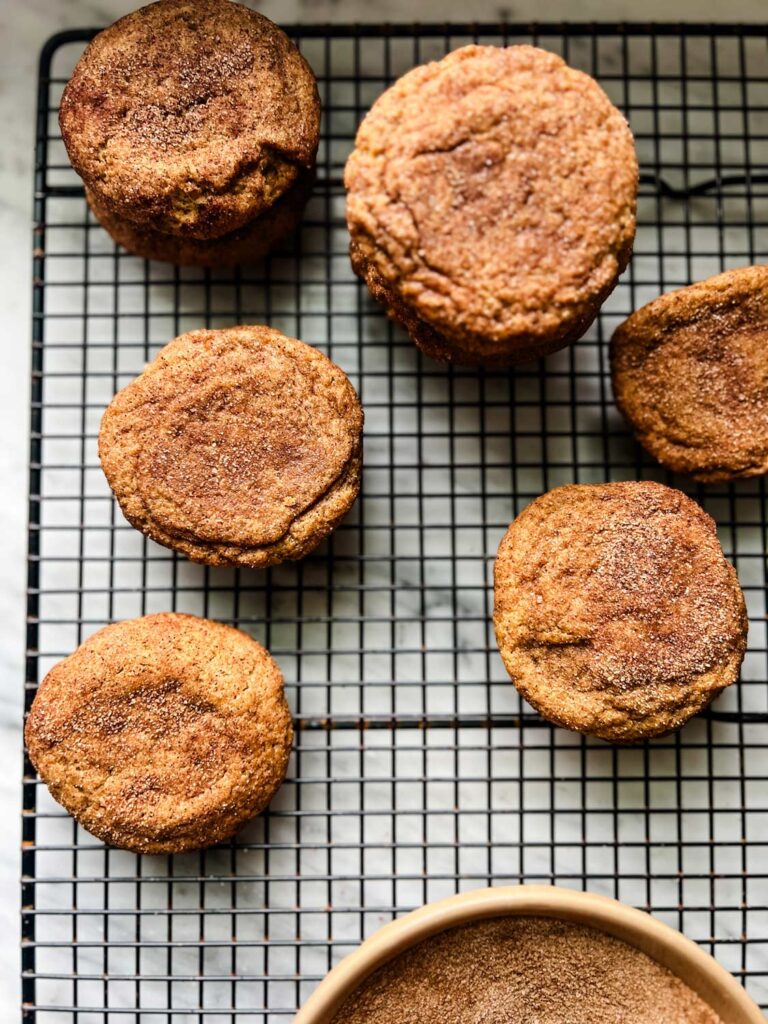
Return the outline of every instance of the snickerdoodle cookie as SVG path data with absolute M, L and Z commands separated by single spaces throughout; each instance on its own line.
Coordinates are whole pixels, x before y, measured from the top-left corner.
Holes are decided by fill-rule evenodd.
M 303 57 L 281 29 L 262 16 L 230 0 L 161 0 L 124 17 L 97 35 L 83 54 L 61 98 L 60 117 L 62 136 L 74 168 L 82 178 L 95 213 L 119 241 L 146 255 L 167 259 L 186 255 L 186 262 L 213 263 L 226 247 L 208 253 L 205 244 L 243 230 L 250 232 L 252 246 L 226 255 L 228 262 L 258 254 L 295 223 L 307 198 L 319 139 L 319 100 L 314 75 Z
M 633 139 L 626 121 L 593 78 L 568 66 L 559 56 L 529 45 L 507 47 L 467 46 L 407 73 L 380 97 L 362 122 L 345 173 L 352 265 L 374 295 L 428 355 L 448 361 L 498 366 L 530 360 L 561 348 L 584 334 L 629 261 L 634 237 L 638 169 Z
M 559 725 L 615 742 L 634 742 L 677 729 L 737 679 L 746 644 L 747 620 L 744 600 L 734 568 L 725 560 L 712 519 L 683 493 L 651 481 L 563 486 L 540 496 L 515 519 L 501 543 L 495 565 L 495 628 L 502 658 L 518 690 L 545 718 Z
M 190 615 L 163 613 L 112 624 L 90 637 L 74 653 L 57 664 L 41 683 L 28 717 L 25 735 L 31 760 L 55 799 L 86 829 L 106 843 L 141 853 L 172 853 L 209 846 L 228 837 L 269 803 L 284 778 L 292 741 L 292 725 L 280 669 L 262 645 L 237 629 Z
M 142 374 L 116 395 L 104 414 L 99 435 L 99 452 L 104 472 L 127 520 L 149 537 L 197 561 L 213 565 L 264 567 L 307 555 L 335 528 L 356 499 L 360 486 L 362 413 L 357 395 L 344 372 L 317 349 L 262 325 L 216 330 L 200 330 L 183 335 L 166 345 Z
M 755 266 L 732 270 L 663 296 L 634 312 L 616 331 L 610 344 L 615 401 L 630 423 L 640 443 L 666 467 L 704 482 L 728 480 L 768 473 L 768 266 Z

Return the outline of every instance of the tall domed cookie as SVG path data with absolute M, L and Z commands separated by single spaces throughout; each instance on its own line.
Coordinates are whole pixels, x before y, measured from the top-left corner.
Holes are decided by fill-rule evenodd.
M 746 646 L 747 620 L 744 598 L 734 569 L 724 558 L 712 519 L 682 492 L 651 482 L 562 486 L 539 497 L 514 520 L 501 543 L 495 565 L 495 628 L 501 656 L 518 691 L 541 715 L 557 725 L 619 743 L 639 741 L 677 729 L 737 679 Z
M 169 342 L 142 374 L 116 395 L 104 414 L 99 435 L 99 452 L 104 472 L 127 520 L 149 537 L 197 561 L 209 564 L 260 568 L 306 556 L 337 526 L 357 497 L 360 483 L 363 415 L 357 395 L 343 371 L 318 350 L 265 326 L 193 331 Z
M 229 837 L 245 822 L 265 808 L 283 781 L 292 743 L 292 725 L 280 670 L 263 646 L 237 629 L 190 615 L 163 613 L 117 623 L 100 630 L 51 670 L 40 685 L 27 720 L 25 735 L 31 761 L 55 798 L 91 833 L 111 845 L 142 853 L 174 853 L 206 847 Z
M 725 481 L 768 473 L 768 265 L 734 269 L 685 288 L 663 295 L 632 314 L 615 332 L 610 346 L 615 401 L 633 428 L 639 442 L 666 467 L 704 482 Z
M 314 166 L 319 137 L 319 101 L 314 74 L 284 31 L 262 16 L 230 0 L 161 0 L 126 16 L 97 35 L 85 51 L 63 93 L 60 110 L 61 133 L 73 167 L 82 178 L 100 219 L 106 224 L 129 222 L 140 235 L 141 229 L 193 242 L 214 240 L 264 221 L 266 235 L 275 230 L 273 209 L 278 202 L 299 208 L 305 201 Z M 125 228 L 117 240 L 128 239 Z M 168 248 L 158 244 L 160 255 Z
M 559 56 L 531 46 L 467 46 L 407 73 L 378 99 L 361 124 L 345 173 L 352 265 L 374 295 L 428 355 L 451 362 L 500 366 L 530 360 L 560 349 L 585 333 L 629 260 L 634 237 L 638 169 L 633 139 L 626 121 L 593 78 L 566 65 Z

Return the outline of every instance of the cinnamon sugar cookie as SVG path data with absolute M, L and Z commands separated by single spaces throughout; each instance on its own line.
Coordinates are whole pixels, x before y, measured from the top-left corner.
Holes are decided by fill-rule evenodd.
M 768 266 L 754 266 L 732 270 L 663 296 L 636 311 L 616 330 L 611 343 L 612 378 L 616 402 L 634 429 L 637 439 L 653 456 L 670 469 L 707 483 L 753 476 L 768 473 Z
M 99 437 L 99 453 L 104 471 L 126 518 L 150 538 L 206 564 L 261 568 L 307 555 L 336 527 L 356 499 L 360 486 L 362 411 L 356 394 L 344 372 L 319 351 L 266 326 L 193 331 L 169 342 L 141 375 L 115 396 L 103 417 Z
M 192 252 L 202 262 L 206 243 L 248 229 L 253 243 L 262 229 L 262 246 L 293 225 L 307 197 L 319 139 L 319 101 L 314 74 L 284 32 L 263 16 L 229 0 L 161 0 L 124 17 L 97 35 L 88 46 L 63 93 L 60 109 L 61 134 L 74 168 L 82 178 L 97 216 L 119 241 L 144 254 L 166 259 Z M 255 247 L 228 256 L 229 261 L 253 255 Z
M 501 543 L 495 565 L 495 626 L 500 653 L 518 691 L 546 718 L 559 725 L 615 742 L 633 742 L 677 729 L 736 680 L 746 647 L 747 619 L 744 600 L 735 571 L 723 556 L 712 519 L 682 492 L 651 482 L 562 486 L 539 497 L 515 519 Z
M 467 46 L 407 73 L 380 97 L 362 122 L 345 173 L 352 265 L 374 295 L 428 355 L 448 361 L 497 366 L 530 360 L 562 348 L 586 331 L 629 260 L 634 237 L 638 169 L 632 136 L 626 121 L 593 78 L 566 65 L 560 56 L 523 44 L 511 47 Z
M 279 667 L 261 645 L 237 629 L 189 615 L 163 613 L 109 625 L 86 640 L 76 651 L 53 668 L 40 685 L 27 720 L 25 736 L 30 758 L 54 798 L 86 829 L 106 843 L 140 853 L 174 853 L 208 846 L 227 838 L 268 804 L 284 778 L 292 741 L 292 726 Z

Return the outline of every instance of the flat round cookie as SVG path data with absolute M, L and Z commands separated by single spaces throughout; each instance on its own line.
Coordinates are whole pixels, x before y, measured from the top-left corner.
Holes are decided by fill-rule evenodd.
M 704 482 L 726 481 L 768 473 L 768 266 L 754 266 L 728 271 L 704 281 L 664 295 L 633 313 L 615 332 L 611 344 L 612 379 L 616 402 L 632 427 L 639 442 L 666 467 Z
M 227 838 L 268 804 L 284 778 L 292 741 L 292 726 L 279 667 L 261 645 L 237 629 L 190 615 L 163 613 L 117 623 L 100 630 L 51 670 L 40 685 L 27 720 L 25 736 L 30 758 L 54 798 L 87 830 L 108 844 L 141 853 L 173 853 L 205 847 Z
M 723 555 L 712 519 L 682 492 L 651 482 L 562 486 L 539 497 L 514 520 L 501 543 L 495 565 L 495 628 L 501 656 L 518 691 L 544 717 L 555 724 L 617 743 L 633 742 L 676 730 L 736 680 L 746 647 L 747 621 L 744 598 L 735 572 Z
M 196 561 L 214 565 L 263 567 L 307 555 L 334 529 L 356 499 L 360 484 L 362 412 L 356 393 L 343 371 L 316 349 L 264 326 L 194 331 L 170 342 L 138 378 L 117 394 L 104 414 L 99 435 L 99 453 L 105 474 L 126 518 L 146 535 Z

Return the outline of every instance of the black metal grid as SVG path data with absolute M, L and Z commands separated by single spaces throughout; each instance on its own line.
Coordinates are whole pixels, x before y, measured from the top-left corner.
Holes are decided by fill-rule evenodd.
M 605 343 L 617 321 L 661 291 L 768 256 L 768 52 L 764 27 L 540 26 L 301 27 L 291 30 L 318 75 L 324 108 L 318 185 L 300 235 L 264 264 L 228 276 L 147 263 L 118 250 L 91 218 L 60 141 L 56 119 L 58 96 L 90 32 L 58 34 L 42 53 L 37 121 L 31 462 L 26 700 L 50 665 L 105 622 L 155 610 L 181 609 L 236 623 L 266 643 L 284 668 L 298 733 L 287 780 L 268 814 L 248 826 L 233 844 L 198 854 L 159 859 L 106 849 L 72 823 L 25 764 L 23 842 L 23 995 L 26 1018 L 42 1022 L 286 1021 L 332 964 L 391 916 L 455 891 L 490 884 L 545 881 L 602 892 L 650 910 L 704 945 L 768 1005 L 768 677 L 766 661 L 766 489 L 764 480 L 690 490 L 715 518 L 746 593 L 752 628 L 742 681 L 679 734 L 637 748 L 619 749 L 550 727 L 520 703 L 502 668 L 490 628 L 492 559 L 512 516 L 541 491 L 564 482 L 666 477 L 632 443 L 612 404 Z M 572 349 L 506 376 L 445 368 L 422 357 L 371 301 L 348 267 L 341 173 L 358 121 L 383 87 L 410 67 L 472 40 L 539 43 L 596 76 L 633 124 L 642 171 L 638 237 L 633 263 L 590 333 Z M 367 411 L 364 492 L 353 514 L 320 552 L 302 563 L 261 573 L 203 569 L 149 543 L 123 521 L 100 473 L 95 444 L 101 409 L 161 345 L 184 329 L 265 321 L 322 348 L 351 374 Z

